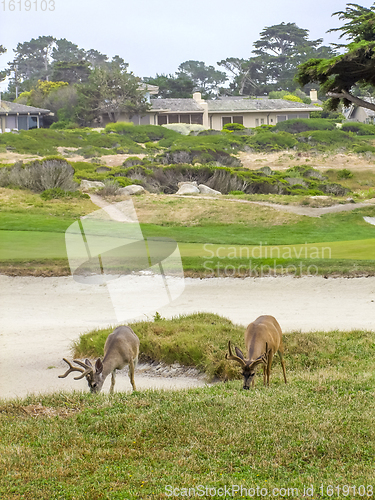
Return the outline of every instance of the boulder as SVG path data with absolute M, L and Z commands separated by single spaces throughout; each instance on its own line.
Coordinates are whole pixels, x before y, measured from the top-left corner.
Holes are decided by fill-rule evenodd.
M 119 194 L 124 195 L 131 195 L 140 194 L 145 192 L 145 190 L 142 186 L 138 185 L 130 185 L 119 189 L 118 192 Z
M 80 188 L 80 189 L 84 190 L 93 189 L 97 189 L 101 188 L 105 186 L 103 182 L 97 181 L 91 181 L 84 179 L 81 181 Z
M 195 186 L 192 184 L 183 183 L 177 192 L 176 194 L 180 195 L 193 194 L 199 194 L 200 192 L 200 191 L 197 186 Z
M 222 193 L 211 188 L 205 185 L 200 184 L 198 187 L 201 194 L 211 195 L 214 196 L 221 195 Z
M 196 187 L 198 187 L 198 185 L 196 181 L 181 181 L 183 182 L 179 182 L 178 185 L 179 189 L 181 187 L 185 184 L 192 185 Z

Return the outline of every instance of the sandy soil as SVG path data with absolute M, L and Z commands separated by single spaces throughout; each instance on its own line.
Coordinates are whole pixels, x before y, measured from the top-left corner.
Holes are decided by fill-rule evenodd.
M 318 154 L 310 152 L 298 153 L 281 151 L 283 152 L 265 153 L 261 153 L 241 152 L 237 155 L 245 168 L 254 169 L 258 169 L 264 166 L 268 166 L 272 169 L 281 170 L 285 170 L 293 166 L 300 165 L 308 165 L 316 169 L 323 171 L 330 169 L 339 169 L 348 168 L 353 171 L 357 170 L 364 171 L 369 169 L 374 170 L 374 158 L 350 153 L 326 154 Z M 136 156 L 140 158 L 145 158 L 146 154 L 118 154 L 116 155 L 104 155 L 100 157 L 100 162 L 104 165 L 111 167 L 121 166 L 125 159 Z M 40 159 L 40 156 L 20 154 L 8 151 L 0 154 L 0 163 L 12 163 L 22 160 L 26 162 L 35 159 Z M 58 152 L 69 160 L 74 161 L 82 161 L 91 162 L 91 158 L 85 158 L 72 152 L 78 148 L 58 147 Z
M 237 155 L 245 168 L 254 169 L 258 169 L 264 166 L 268 166 L 273 170 L 285 170 L 291 167 L 299 165 L 307 165 L 318 170 L 324 171 L 330 169 L 340 169 L 347 168 L 354 171 L 364 171 L 369 169 L 374 170 L 374 160 L 373 158 L 350 153 L 324 154 L 318 154 L 311 152 L 295 153 L 294 151 L 288 152 L 283 151 L 272 153 L 257 153 L 241 152 Z
M 0 341 L 0 398 L 24 397 L 29 393 L 44 393 L 69 390 L 88 390 L 85 380 L 74 382 L 73 378 L 59 379 L 58 375 L 66 370 L 62 357 L 69 357 L 72 343 L 81 333 L 116 323 L 115 313 L 105 285 L 85 285 L 77 283 L 70 277 L 55 278 L 13 277 L 0 275 L 1 326 Z M 236 323 L 244 326 L 261 314 L 272 314 L 277 318 L 284 332 L 292 331 L 369 329 L 375 331 L 375 278 L 338 279 L 325 279 L 321 277 L 309 277 L 299 278 L 286 277 L 282 278 L 247 278 L 242 280 L 229 278 L 195 279 L 185 279 L 185 290 L 178 299 L 157 311 L 165 318 L 200 311 L 206 311 L 221 314 Z M 174 389 L 203 385 L 205 381 L 192 376 L 173 376 L 168 372 L 166 377 L 154 375 L 141 366 L 136 372 L 136 383 L 139 390 L 154 388 Z M 116 390 L 128 392 L 131 388 L 127 375 L 121 373 L 117 378 Z M 108 379 L 103 390 L 108 391 L 109 383 Z M 146 319 L 146 314 L 140 317 Z

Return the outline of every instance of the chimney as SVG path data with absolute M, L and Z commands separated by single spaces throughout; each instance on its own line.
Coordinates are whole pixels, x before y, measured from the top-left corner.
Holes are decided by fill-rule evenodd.
M 201 94 L 200 92 L 197 92 L 193 93 L 193 99 L 198 102 L 200 102 L 202 99 Z
M 318 90 L 313 89 L 311 90 L 310 91 L 310 98 L 312 102 L 316 101 L 318 100 L 317 91 Z

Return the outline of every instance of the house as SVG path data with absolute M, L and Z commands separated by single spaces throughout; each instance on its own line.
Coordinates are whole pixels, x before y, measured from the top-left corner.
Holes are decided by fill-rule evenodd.
M 375 111 L 370 109 L 355 105 L 356 104 L 352 104 L 347 108 L 342 111 L 346 120 L 364 123 L 375 123 Z M 375 99 L 370 97 L 364 97 L 362 99 L 375 105 Z
M 149 99 L 151 107 L 144 116 L 135 115 L 131 116 L 125 113 L 120 114 L 118 121 L 130 121 L 137 125 L 142 124 L 162 125 L 174 123 L 199 124 L 208 129 L 221 130 L 227 123 L 238 123 L 243 125 L 247 128 L 253 128 L 265 124 L 275 126 L 278 122 L 296 118 L 309 118 L 311 112 L 323 109 L 318 106 L 317 97 L 312 93 L 312 104 L 307 104 L 280 99 L 256 98 L 243 97 L 239 96 L 233 97 L 225 97 L 214 100 L 203 100 L 200 92 L 195 92 L 192 98 L 185 98 Z M 109 120 L 108 116 L 102 115 L 102 125 L 108 124 Z M 157 94 L 157 87 L 152 87 L 151 91 L 148 96 Z
M 43 126 L 43 116 L 49 114 L 50 110 L 25 105 L 17 103 L 0 100 L 0 133 L 9 132 L 12 130 L 29 130 Z

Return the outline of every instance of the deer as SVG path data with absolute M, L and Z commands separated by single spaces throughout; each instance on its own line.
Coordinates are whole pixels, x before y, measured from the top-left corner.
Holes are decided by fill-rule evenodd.
M 85 376 L 91 393 L 99 393 L 107 376 L 111 373 L 111 384 L 109 393 L 113 394 L 115 382 L 115 371 L 122 369 L 125 365 L 129 364 L 129 377 L 134 391 L 136 391 L 134 376 L 134 369 L 138 361 L 139 349 L 140 342 L 138 337 L 130 327 L 126 326 L 119 326 L 107 337 L 104 348 L 104 357 L 102 362 L 100 358 L 97 359 L 94 368 L 89 359 L 87 359 L 83 362 L 79 360 L 73 360 L 78 366 L 74 366 L 65 358 L 62 359 L 69 365 L 69 369 L 62 375 L 58 378 L 65 378 L 72 372 L 81 372 L 81 375 L 74 377 L 74 380 L 80 380 Z
M 249 390 L 250 384 L 254 387 L 255 368 L 262 363 L 263 367 L 263 380 L 264 386 L 269 386 L 271 368 L 274 355 L 277 351 L 280 357 L 283 373 L 285 383 L 287 383 L 284 359 L 283 358 L 283 352 L 282 333 L 280 325 L 274 317 L 269 315 L 261 315 L 256 320 L 249 324 L 244 334 L 245 344 L 247 355 L 247 360 L 239 348 L 235 347 L 236 356 L 233 353 L 231 347 L 231 340 L 228 341 L 228 349 L 229 353 L 224 354 L 226 359 L 236 361 L 241 365 L 243 378 L 244 378 L 243 389 Z

